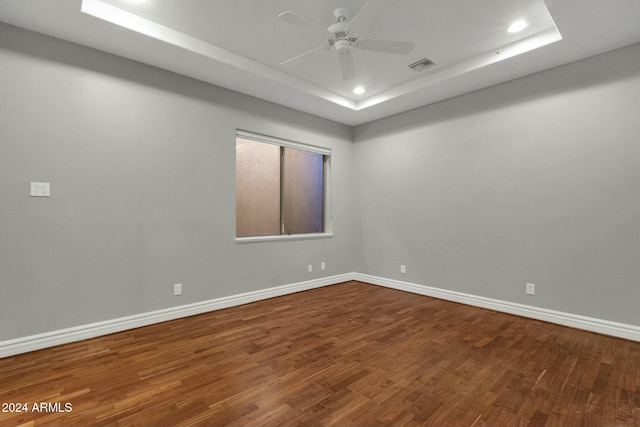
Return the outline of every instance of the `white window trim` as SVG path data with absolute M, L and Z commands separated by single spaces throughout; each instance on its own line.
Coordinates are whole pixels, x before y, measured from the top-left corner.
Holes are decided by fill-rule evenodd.
M 236 243 L 251 243 L 269 241 L 279 241 L 302 240 L 330 238 L 332 238 L 334 233 L 328 233 L 323 233 L 298 234 L 288 235 L 271 235 L 261 236 L 239 237 L 235 238 Z
M 238 137 L 270 144 L 292 148 L 321 154 L 327 156 L 331 157 L 331 149 L 307 144 L 304 144 L 293 141 L 278 138 L 259 134 L 241 130 L 236 130 L 236 137 Z
M 237 129 L 236 132 L 236 137 L 262 142 L 275 145 L 313 152 L 327 156 L 325 173 L 324 190 L 324 232 L 286 235 L 287 234 L 258 236 L 235 237 L 235 243 L 252 243 L 270 241 L 279 241 L 302 240 L 332 238 L 333 236 L 332 220 L 331 185 L 332 181 L 331 172 L 331 149 L 297 142 L 245 131 Z

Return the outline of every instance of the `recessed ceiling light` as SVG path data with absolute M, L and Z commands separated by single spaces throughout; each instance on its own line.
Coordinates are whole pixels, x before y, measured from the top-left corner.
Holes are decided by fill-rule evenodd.
M 353 93 L 357 95 L 360 95 L 365 93 L 365 88 L 361 86 L 358 86 L 353 89 Z
M 510 33 L 515 33 L 519 32 L 523 30 L 529 25 L 526 21 L 521 20 L 513 22 L 508 28 L 507 31 Z

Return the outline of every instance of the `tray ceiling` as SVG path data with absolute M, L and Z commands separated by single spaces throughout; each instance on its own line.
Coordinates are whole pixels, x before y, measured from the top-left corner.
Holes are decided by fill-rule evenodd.
M 485 0 L 481 2 L 464 0 L 235 0 L 0 0 L 0 21 L 82 44 L 344 123 L 355 125 L 526 75 L 640 41 L 640 1 L 600 2 L 596 0 Z M 358 38 L 413 42 L 413 49 L 406 55 L 361 50 L 353 46 L 349 50 L 355 69 L 353 78 L 344 80 L 339 64 L 337 50 L 328 48 L 323 30 L 335 22 L 334 11 L 338 7 L 347 8 L 351 19 L 361 11 L 354 23 Z M 283 11 L 290 11 L 317 24 L 319 31 L 309 31 L 277 18 Z M 408 65 L 424 58 L 430 59 L 436 65 L 417 73 Z M 524 30 L 513 34 L 506 29 L 518 19 L 528 24 Z M 303 60 L 283 65 L 283 61 L 317 48 L 316 52 Z M 353 93 L 357 85 L 364 89 L 364 94 Z

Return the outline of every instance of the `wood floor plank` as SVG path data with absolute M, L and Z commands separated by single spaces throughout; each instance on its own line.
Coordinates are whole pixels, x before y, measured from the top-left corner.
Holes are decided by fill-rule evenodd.
M 357 282 L 339 284 L 7 358 L 0 359 L 0 404 L 27 403 L 28 412 L 0 411 L 0 426 L 110 425 L 115 426 L 257 426 L 403 426 L 426 425 L 507 426 L 545 426 L 640 425 L 640 343 L 619 339 Z M 65 402 L 73 405 L 70 412 L 63 411 Z

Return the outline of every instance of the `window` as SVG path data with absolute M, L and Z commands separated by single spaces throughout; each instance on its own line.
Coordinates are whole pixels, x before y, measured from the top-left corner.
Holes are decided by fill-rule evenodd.
M 237 130 L 236 139 L 236 241 L 275 240 L 292 238 L 331 237 L 330 228 L 329 199 L 330 149 L 317 147 Z

